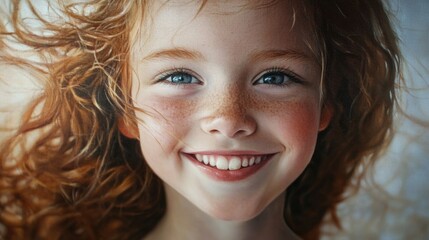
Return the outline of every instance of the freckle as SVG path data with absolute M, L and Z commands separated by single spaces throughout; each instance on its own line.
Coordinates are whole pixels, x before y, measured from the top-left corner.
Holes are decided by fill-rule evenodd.
M 236 83 L 227 87 L 227 91 L 220 93 L 214 94 L 207 103 L 212 107 L 210 108 L 216 109 L 214 114 L 218 116 L 227 116 L 234 119 L 242 118 L 245 114 L 248 103 L 248 96 L 244 93 L 240 87 L 240 85 Z
M 259 96 L 253 95 L 243 89 L 245 87 L 237 83 L 230 86 L 227 92 L 222 93 L 211 96 L 210 101 L 206 104 L 210 104 L 213 108 L 217 108 L 216 115 L 223 115 L 229 116 L 232 118 L 242 118 L 251 111 L 262 111 L 266 112 L 270 114 L 281 114 L 281 112 L 285 106 L 285 101 L 273 101 L 263 97 L 264 96 Z M 284 111 L 288 111 L 285 108 Z
M 196 101 L 195 100 L 185 99 L 180 99 L 182 100 L 177 100 L 172 102 L 171 107 L 172 112 L 174 112 L 176 116 L 176 117 L 185 118 L 189 117 L 195 109 L 196 103 Z
M 157 101 L 156 100 L 157 103 L 153 105 L 155 111 L 162 114 L 164 118 L 172 120 L 175 119 L 181 119 L 188 118 L 192 113 L 195 109 L 196 105 L 196 101 L 195 100 L 187 99 L 168 99 L 164 98 Z

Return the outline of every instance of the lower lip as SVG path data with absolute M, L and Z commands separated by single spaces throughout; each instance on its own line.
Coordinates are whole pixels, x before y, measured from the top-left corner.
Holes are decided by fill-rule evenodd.
M 239 181 L 247 178 L 251 176 L 257 172 L 271 159 L 273 155 L 268 156 L 267 158 L 259 163 L 252 166 L 241 168 L 237 170 L 220 170 L 214 167 L 212 167 L 200 162 L 192 155 L 188 154 L 184 154 L 187 158 L 191 160 L 192 163 L 196 165 L 198 169 L 199 169 L 207 175 L 215 180 L 228 182 Z

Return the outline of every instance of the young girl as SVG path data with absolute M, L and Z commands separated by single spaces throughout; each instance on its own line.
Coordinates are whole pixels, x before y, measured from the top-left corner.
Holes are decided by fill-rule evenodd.
M 5 16 L 1 28 L 1 61 L 5 64 L 18 66 L 44 76 L 43 91 L 28 107 L 17 130 L 2 145 L 0 153 L 0 221 L 3 226 L 2 237 L 7 239 L 320 239 L 322 224 L 333 223 L 340 226 L 335 207 L 346 198 L 346 190 L 355 189 L 359 180 L 389 142 L 392 134 L 392 116 L 396 99 L 395 87 L 398 79 L 400 58 L 395 36 L 382 2 L 373 0 L 353 1 L 136 1 L 121 0 L 68 4 L 60 1 L 57 7 L 63 11 L 48 20 L 29 5 L 39 24 L 29 26 L 20 14 L 22 7 L 20 1 L 13 1 L 8 25 Z M 22 59 L 13 49 L 12 39 L 36 52 L 40 61 Z

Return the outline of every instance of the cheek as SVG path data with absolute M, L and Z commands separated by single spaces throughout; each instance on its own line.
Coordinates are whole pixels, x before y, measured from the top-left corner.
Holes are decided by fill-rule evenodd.
M 141 141 L 153 142 L 154 138 L 156 142 L 164 148 L 172 148 L 182 138 L 186 131 L 192 124 L 193 113 L 196 105 L 195 101 L 191 101 L 186 99 L 180 99 L 161 97 L 146 97 L 145 100 L 139 101 L 138 105 L 142 110 L 144 112 L 138 113 L 138 117 L 142 120 L 139 126 Z
M 264 119 L 260 122 L 269 132 L 284 148 L 285 153 L 282 158 L 283 160 L 279 162 L 279 169 L 282 169 L 279 177 L 283 178 L 287 178 L 287 182 L 292 182 L 302 172 L 309 162 L 314 152 L 315 147 L 319 130 L 319 121 L 320 113 L 318 101 L 314 98 L 298 99 L 282 103 L 273 104 L 268 108 Z
M 302 101 L 289 104 L 285 109 L 287 109 L 281 114 L 277 115 L 277 122 L 279 125 L 278 129 L 283 139 L 289 139 L 293 145 L 299 146 L 314 145 L 317 137 L 318 131 L 319 119 L 320 111 L 317 103 L 312 101 Z
M 279 139 L 288 147 L 302 147 L 314 145 L 318 134 L 320 113 L 319 102 L 316 94 L 303 94 L 302 96 L 294 97 L 284 101 L 269 101 L 262 99 L 252 100 L 256 111 L 261 113 L 259 124 L 262 128 L 266 128 L 274 136 Z
M 318 105 L 310 101 L 308 102 L 302 102 L 290 105 L 286 113 L 279 115 L 277 120 L 278 138 L 280 138 L 286 149 L 288 156 L 284 159 L 287 161 L 281 161 L 279 169 L 289 172 L 282 177 L 282 178 L 286 180 L 285 182 L 292 183 L 304 170 L 309 163 L 313 155 L 318 136 L 319 112 Z
M 302 101 L 289 102 L 286 104 L 279 104 L 275 109 L 273 106 L 272 110 L 276 109 L 276 111 L 272 111 L 269 117 L 265 117 L 265 125 L 270 132 L 269 132 L 285 149 L 273 166 L 273 173 L 270 178 L 268 185 L 275 186 L 271 188 L 267 187 L 268 194 L 266 194 L 267 198 L 270 196 L 276 196 L 289 187 L 301 174 L 309 163 L 313 155 L 318 133 L 319 114 L 318 101 L 300 100 Z
M 143 111 L 136 114 L 141 121 L 138 126 L 139 130 L 141 149 L 146 161 L 155 173 L 167 182 L 171 179 L 173 180 L 179 177 L 174 169 L 180 169 L 183 167 L 181 161 L 175 161 L 181 141 L 187 133 L 187 129 L 191 126 L 191 117 L 195 104 L 191 101 L 159 97 L 146 97 L 144 101 L 139 101 L 138 106 Z

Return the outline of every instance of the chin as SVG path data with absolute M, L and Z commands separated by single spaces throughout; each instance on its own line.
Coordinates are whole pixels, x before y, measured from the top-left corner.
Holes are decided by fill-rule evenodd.
M 241 222 L 248 221 L 258 216 L 264 209 L 264 208 L 246 205 L 240 204 L 221 204 L 217 205 L 215 204 L 211 204 L 210 207 L 201 209 L 205 213 L 215 219 L 226 221 Z

